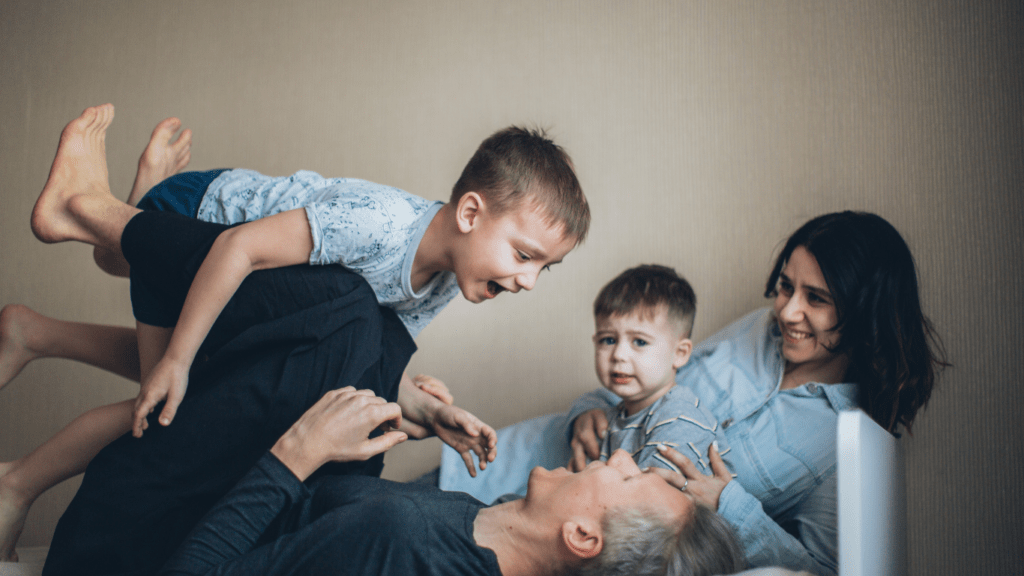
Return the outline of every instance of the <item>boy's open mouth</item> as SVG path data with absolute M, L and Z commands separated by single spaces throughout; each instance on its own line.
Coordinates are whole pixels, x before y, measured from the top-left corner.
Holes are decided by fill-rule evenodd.
M 493 298 L 506 289 L 499 284 L 493 281 L 488 281 L 487 286 L 487 295 L 489 298 Z

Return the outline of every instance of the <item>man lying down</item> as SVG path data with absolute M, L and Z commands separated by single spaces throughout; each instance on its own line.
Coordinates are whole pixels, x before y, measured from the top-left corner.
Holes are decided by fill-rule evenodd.
M 734 571 L 741 556 L 724 521 L 654 474 L 642 473 L 624 451 L 579 473 L 534 469 L 525 499 L 489 508 L 470 496 L 421 485 L 380 480 L 383 452 L 407 437 L 391 428 L 400 424 L 401 410 L 395 402 L 399 378 L 416 346 L 392 310 L 380 307 L 364 279 L 340 267 L 297 266 L 253 273 L 236 293 L 212 329 L 191 372 L 189 390 L 171 427 L 151 425 L 142 439 L 125 435 L 103 449 L 90 463 L 78 492 L 57 526 L 43 573 L 47 576 L 183 574 L 305 575 L 622 574 L 720 574 Z M 178 308 L 207 249 L 224 228 L 171 214 L 143 211 L 125 228 L 122 243 L 134 271 L 133 289 L 148 285 L 147 295 Z
M 405 439 L 405 434 L 394 430 L 371 439 L 367 436 L 380 426 L 398 426 L 402 410 L 365 390 L 345 389 L 329 392 L 296 422 L 242 480 L 203 519 L 160 573 L 169 575 L 334 574 L 399 575 L 426 574 L 474 574 L 533 575 L 562 574 L 717 574 L 734 572 L 741 557 L 727 526 L 718 516 L 652 473 L 641 473 L 627 453 L 619 450 L 607 462 L 595 461 L 580 473 L 536 468 L 531 473 L 526 498 L 488 508 L 464 493 L 444 492 L 424 484 L 402 484 L 365 476 L 322 476 L 308 485 L 302 483 L 325 462 L 362 460 L 382 452 Z

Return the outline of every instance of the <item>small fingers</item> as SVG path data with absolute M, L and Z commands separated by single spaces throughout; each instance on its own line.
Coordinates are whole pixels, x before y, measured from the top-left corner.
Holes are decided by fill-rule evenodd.
M 133 423 L 132 428 L 134 437 L 138 438 L 142 436 L 143 431 L 148 427 L 148 423 L 146 419 L 153 410 L 155 406 L 156 402 L 152 401 L 148 395 L 137 400 L 135 409 L 133 415 Z
M 603 440 L 607 431 L 609 425 L 606 414 L 602 411 L 594 413 L 594 429 L 598 439 Z
M 168 426 L 173 420 L 176 414 L 177 409 L 182 399 L 182 394 L 176 391 L 172 391 L 168 396 L 163 409 L 159 417 L 159 423 L 163 426 Z
M 568 465 L 569 470 L 575 472 L 581 471 L 586 465 L 586 457 L 582 445 L 577 441 L 573 439 L 571 446 L 573 454 Z
M 466 451 L 461 454 L 463 460 L 471 477 L 476 478 L 476 471 L 472 457 L 470 451 Z

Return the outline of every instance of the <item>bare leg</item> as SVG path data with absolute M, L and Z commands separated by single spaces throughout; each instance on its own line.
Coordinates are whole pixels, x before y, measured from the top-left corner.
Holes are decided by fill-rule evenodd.
M 186 128 L 176 139 L 174 137 L 182 123 L 178 118 L 167 118 L 159 123 L 155 128 L 148 143 L 139 160 L 137 174 L 127 202 L 130 206 L 135 206 L 142 197 L 154 186 L 170 176 L 178 173 L 186 167 L 190 159 L 191 140 L 192 132 Z M 128 264 L 119 252 L 115 253 L 97 246 L 94 250 L 94 259 L 99 267 L 106 272 L 116 276 L 127 277 L 129 270 Z
M 27 456 L 15 462 L 0 463 L 0 560 L 17 560 L 14 549 L 31 505 L 39 495 L 61 482 L 83 472 L 88 464 L 103 447 L 131 430 L 135 401 L 133 399 L 91 410 L 79 417 Z M 138 347 L 134 356 L 140 360 L 141 374 L 146 376 L 163 354 L 172 333 L 172 328 L 164 328 L 138 323 Z M 136 331 L 125 329 L 134 335 Z
M 14 549 L 23 527 L 29 508 L 36 498 L 48 489 L 69 478 L 82 473 L 90 461 L 105 446 L 130 430 L 134 400 L 127 400 L 122 402 L 94 409 L 77 418 L 54 436 L 28 455 L 16 461 L 0 464 L 0 560 L 17 560 Z
M 55 357 L 79 361 L 108 371 L 134 381 L 140 381 L 139 357 L 136 332 L 132 328 L 63 321 L 43 316 L 22 305 L 7 305 L 0 312 L 0 389 L 10 382 L 27 363 L 38 358 Z
M 105 152 L 105 133 L 114 115 L 113 105 L 109 104 L 86 109 L 83 114 L 69 123 L 62 132 L 56 156 L 47 181 L 33 210 L 31 220 L 32 229 L 37 238 L 48 243 L 74 240 L 102 247 L 116 253 L 120 252 L 120 236 L 125 225 L 139 210 L 116 199 L 110 194 Z

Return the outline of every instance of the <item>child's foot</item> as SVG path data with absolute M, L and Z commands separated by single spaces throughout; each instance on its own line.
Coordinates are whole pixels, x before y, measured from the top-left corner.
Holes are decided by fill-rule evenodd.
M 80 237 L 80 228 L 68 210 L 68 201 L 75 196 L 83 194 L 110 196 L 105 149 L 105 133 L 114 116 L 114 107 L 110 103 L 105 105 L 88 108 L 77 118 L 71 121 L 62 132 L 57 152 L 46 183 L 34 207 L 31 218 L 31 227 L 35 235 L 44 242 L 50 243 L 76 239 Z
M 26 503 L 8 483 L 4 482 L 15 463 L 0 463 L 0 561 L 17 562 L 18 558 L 15 547 L 20 536 L 30 507 L 30 503 Z
M 31 361 L 41 356 L 31 349 L 28 344 L 27 332 L 35 320 L 36 313 L 23 305 L 7 305 L 0 312 L 0 389 L 5 386 Z
M 181 126 L 181 120 L 172 117 L 162 121 L 155 127 L 148 144 L 139 160 L 137 175 L 127 202 L 130 206 L 135 206 L 142 197 L 155 185 L 184 169 L 190 160 L 192 130 L 186 129 L 174 140 L 174 136 Z

